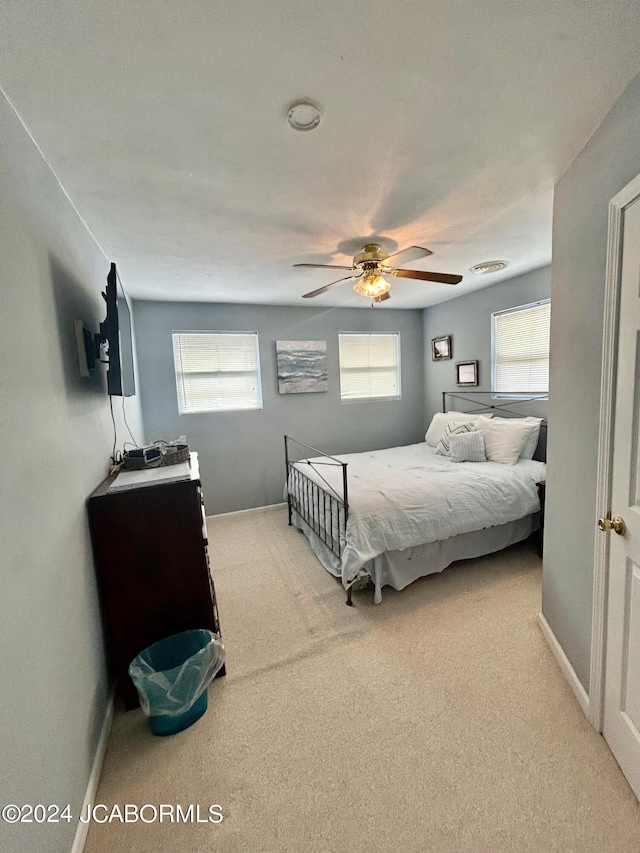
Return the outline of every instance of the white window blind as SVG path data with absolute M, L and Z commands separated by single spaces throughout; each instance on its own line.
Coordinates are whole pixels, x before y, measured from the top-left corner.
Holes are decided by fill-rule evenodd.
M 493 389 L 494 393 L 548 393 L 549 383 L 549 344 L 550 322 L 550 301 L 543 302 L 493 314 Z
M 213 332 L 179 332 L 172 333 L 179 414 L 254 409 L 262 409 L 262 402 L 257 333 Z
M 356 400 L 376 398 L 400 398 L 400 353 L 398 333 L 339 333 L 339 340 L 341 400 Z

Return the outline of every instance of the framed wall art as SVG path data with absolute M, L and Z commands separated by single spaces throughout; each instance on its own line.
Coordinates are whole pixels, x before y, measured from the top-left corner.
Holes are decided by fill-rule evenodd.
M 455 366 L 456 368 L 456 384 L 459 386 L 478 386 L 478 361 L 476 360 L 469 361 L 457 362 Z
M 279 394 L 304 393 L 326 392 L 328 388 L 327 352 L 326 341 L 276 341 L 276 346 L 278 385 Z
M 432 347 L 432 361 L 451 359 L 452 357 L 451 335 L 438 338 L 432 339 L 431 343 Z

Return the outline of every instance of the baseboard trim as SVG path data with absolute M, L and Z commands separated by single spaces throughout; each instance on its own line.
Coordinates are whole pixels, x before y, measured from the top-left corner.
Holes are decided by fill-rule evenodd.
M 86 814 L 87 809 L 93 807 L 98 786 L 105 754 L 114 714 L 114 692 L 112 691 L 109 698 L 98 743 L 96 749 L 82 807 L 81 814 Z M 70 853 L 83 853 L 90 824 L 78 821 L 73 843 Z
M 544 637 L 561 670 L 569 684 L 583 712 L 589 721 L 593 724 L 590 714 L 590 704 L 589 695 L 578 678 L 570 662 L 559 643 L 555 635 L 543 614 L 539 613 L 538 618 L 539 626 Z
M 259 512 L 267 510 L 270 511 L 274 511 L 283 508 L 287 506 L 286 502 L 285 502 L 275 504 L 241 510 L 225 513 L 221 513 L 213 515 L 208 515 L 207 518 L 223 518 L 243 514 L 247 514 Z

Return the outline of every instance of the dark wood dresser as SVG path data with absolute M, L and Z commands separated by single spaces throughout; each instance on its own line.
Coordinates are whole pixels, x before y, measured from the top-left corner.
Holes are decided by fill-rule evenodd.
M 99 486 L 88 499 L 88 512 L 104 625 L 108 656 L 118 695 L 129 709 L 138 706 L 137 692 L 128 674 L 128 665 L 138 653 L 156 641 L 184 630 L 206 628 L 220 634 L 220 629 L 214 584 L 210 572 L 205 513 L 196 454 L 192 454 L 189 462 L 144 471 L 124 472 L 110 477 Z

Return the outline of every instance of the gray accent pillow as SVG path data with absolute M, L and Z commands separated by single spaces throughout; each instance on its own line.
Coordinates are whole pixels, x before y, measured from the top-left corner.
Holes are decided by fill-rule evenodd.
M 450 440 L 452 436 L 462 434 L 470 433 L 478 428 L 475 423 L 463 423 L 454 421 L 448 424 L 445 428 L 436 447 L 436 454 L 446 456 L 450 456 Z
M 477 431 L 463 433 L 452 434 L 450 438 L 450 457 L 452 462 L 486 462 L 486 457 L 484 437 L 483 432 Z
M 493 412 L 478 414 L 473 414 L 453 411 L 449 411 L 445 413 L 435 413 L 425 436 L 426 443 L 431 446 L 436 447 L 446 425 L 453 422 L 462 423 L 477 423 L 479 420 L 492 418 Z

